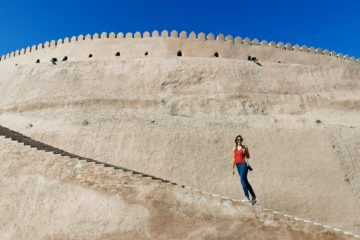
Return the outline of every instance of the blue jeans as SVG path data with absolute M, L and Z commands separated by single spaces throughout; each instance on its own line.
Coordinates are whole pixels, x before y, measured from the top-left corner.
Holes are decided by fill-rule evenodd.
M 256 196 L 252 188 L 252 187 L 248 181 L 247 176 L 248 171 L 248 167 L 246 163 L 242 163 L 244 164 L 238 164 L 236 165 L 238 172 L 240 176 L 241 182 L 245 196 L 248 198 L 249 198 L 249 191 L 253 199 L 257 197 Z

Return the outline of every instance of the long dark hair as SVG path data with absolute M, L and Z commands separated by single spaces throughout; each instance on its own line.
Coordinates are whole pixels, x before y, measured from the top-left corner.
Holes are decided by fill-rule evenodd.
M 240 138 L 242 141 L 243 139 L 241 135 L 237 135 L 239 136 L 236 136 L 235 141 L 235 148 L 238 147 L 237 139 Z

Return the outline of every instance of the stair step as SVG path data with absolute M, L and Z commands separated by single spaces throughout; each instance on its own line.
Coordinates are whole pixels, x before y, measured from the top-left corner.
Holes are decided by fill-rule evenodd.
M 4 127 L 0 126 L 0 136 L 10 139 L 17 142 L 21 143 L 26 146 L 30 146 L 34 151 L 39 150 L 52 153 L 56 155 L 60 155 L 64 157 L 64 160 L 68 161 L 68 163 L 71 163 L 72 159 L 84 160 L 87 162 L 84 164 L 91 164 L 88 166 L 90 170 L 94 165 L 90 163 L 94 163 L 98 165 L 103 165 L 105 169 L 102 171 L 114 173 L 116 172 L 121 173 L 124 175 L 129 175 L 140 176 L 144 178 L 151 179 L 154 181 L 162 183 L 168 183 L 174 185 L 179 185 L 172 182 L 164 179 L 153 176 L 140 172 L 132 170 L 122 167 L 116 166 L 112 164 L 99 161 L 89 158 L 78 156 L 79 155 L 69 153 L 63 150 L 46 144 L 35 140 L 20 133 L 16 132 Z M 79 164 L 80 162 L 75 160 L 74 163 Z M 115 171 L 115 169 L 119 170 L 121 171 Z M 184 187 L 183 185 L 180 186 Z

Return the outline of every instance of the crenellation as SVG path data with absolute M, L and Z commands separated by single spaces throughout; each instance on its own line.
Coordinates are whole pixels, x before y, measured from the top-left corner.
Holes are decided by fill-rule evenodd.
M 284 51 L 285 47 L 285 46 L 283 42 L 280 42 L 276 44 L 276 48 L 281 49 L 283 49 Z
M 306 45 L 302 45 L 304 46 L 301 46 L 300 50 L 303 52 L 308 52 L 308 47 Z
M 117 38 L 116 37 L 115 33 L 114 32 L 110 32 L 108 36 L 108 38 L 113 39 Z
M 140 32 L 138 30 L 136 33 L 135 31 L 134 38 L 142 38 L 142 36 Z
M 293 50 L 292 47 L 293 46 L 289 43 L 286 43 L 284 47 L 285 47 L 285 50 Z
M 147 38 L 151 37 L 151 36 L 150 32 L 146 31 L 143 33 L 143 38 Z
M 202 32 L 200 32 L 197 37 L 198 40 L 205 41 L 206 39 L 206 35 Z
M 309 47 L 308 50 L 308 52 L 313 53 L 315 53 L 315 48 L 313 47 Z
M 163 30 L 161 33 L 161 37 L 164 38 L 168 38 L 169 36 L 169 32 L 167 30 Z
M 206 39 L 210 41 L 214 41 L 215 39 L 215 35 L 213 33 L 209 33 L 206 38 Z
M 217 35 L 216 40 L 217 41 L 225 41 L 225 38 L 223 34 L 221 33 Z
M 295 51 L 300 51 L 300 46 L 297 44 L 296 44 L 291 48 Z
M 196 39 L 196 33 L 192 31 L 189 35 L 188 39 Z
M 160 36 L 166 39 L 168 38 L 185 40 L 187 39 L 191 40 L 210 41 L 216 41 L 219 43 L 213 43 L 207 46 L 219 46 L 212 50 L 211 54 L 205 52 L 205 56 L 219 56 L 219 51 L 221 51 L 223 56 L 230 56 L 238 58 L 232 54 L 228 54 L 224 52 L 219 47 L 224 41 L 224 44 L 235 43 L 235 46 L 229 45 L 225 49 L 230 48 L 233 50 L 225 50 L 227 51 L 238 52 L 233 49 L 235 47 L 246 47 L 243 45 L 250 45 L 267 47 L 293 51 L 299 51 L 312 53 L 327 56 L 334 56 L 338 59 L 352 60 L 350 62 L 358 62 L 358 59 L 346 55 L 338 54 L 334 51 L 324 50 L 320 48 L 308 47 L 304 44 L 301 48 L 297 43 L 293 47 L 289 42 L 284 45 L 283 41 L 276 44 L 274 41 L 267 42 L 265 39 L 260 42 L 256 37 L 252 40 L 247 37 L 243 39 L 238 36 L 234 38 L 230 35 L 226 35 L 226 37 L 221 33 L 216 36 L 211 32 L 206 35 L 202 32 L 198 33 L 192 32 L 188 35 L 186 31 L 178 32 L 174 29 L 170 33 L 166 30 L 162 30 L 161 35 L 156 30 L 151 33 L 147 31 L 143 33 L 137 32 L 133 33 L 129 32 L 124 35 L 122 32 L 117 33 L 111 32 L 108 35 L 106 32 L 102 32 L 100 37 L 98 33 L 82 35 L 81 33 L 78 37 L 73 36 L 70 40 L 68 37 L 62 39 L 54 40 L 43 43 L 12 52 L 2 56 L 1 61 L 21 55 L 32 52 L 49 47 L 53 49 L 58 45 L 72 43 L 86 40 L 110 38 L 110 39 L 119 38 L 125 38 L 129 39 L 138 38 L 156 38 Z M 196 56 L 196 50 L 191 53 L 186 56 Z M 259 51 L 254 48 L 250 48 L 255 51 Z M 239 57 L 241 58 L 242 53 L 239 53 Z M 189 40 L 188 44 L 192 44 Z M 186 44 L 188 43 L 184 42 L 182 43 Z M 321 61 L 320 59 L 315 61 Z M 323 62 L 328 62 L 328 60 Z M 201 57 L 200 51 L 199 52 Z
M 101 40 L 102 39 L 104 39 L 108 38 L 108 36 L 107 32 L 102 32 L 100 35 Z
M 232 35 L 227 35 L 225 38 L 226 43 L 227 42 L 231 42 L 231 44 L 234 40 Z
M 268 44 L 269 47 L 274 48 L 276 47 L 276 43 L 274 41 L 270 41 Z
M 79 36 L 78 34 L 77 41 L 83 41 L 84 39 L 84 35 L 80 34 Z
M 55 47 L 56 45 L 56 44 L 55 40 L 51 40 L 50 43 L 49 47 L 50 46 L 51 47 Z
M 124 38 L 124 33 L 120 32 L 118 33 L 117 34 L 117 38 L 119 39 Z
M 237 45 L 242 45 L 243 43 L 243 41 L 241 37 L 240 36 L 236 36 L 238 37 L 235 37 L 234 43 Z
M 131 39 L 132 37 L 133 39 L 133 33 L 132 32 L 128 32 L 125 34 L 125 38 Z
M 179 38 L 182 39 L 187 39 L 187 32 L 185 31 L 181 31 L 180 34 Z
M 315 53 L 320 54 L 324 53 L 323 52 L 321 48 L 316 48 L 315 51 Z
M 174 38 L 178 38 L 178 32 L 176 30 L 172 30 L 170 33 L 170 37 Z
M 255 38 L 251 41 L 251 45 L 260 45 L 260 43 L 258 39 L 256 38 Z
M 94 33 L 92 37 L 92 39 L 99 39 L 100 37 L 98 33 Z
M 251 42 L 250 38 L 247 37 L 243 39 L 243 44 L 250 45 L 251 43 Z
M 159 37 L 160 36 L 159 31 L 156 30 L 152 32 L 152 37 Z

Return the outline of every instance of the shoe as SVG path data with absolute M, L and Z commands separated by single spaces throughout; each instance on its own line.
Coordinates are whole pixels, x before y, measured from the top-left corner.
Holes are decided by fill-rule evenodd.
M 240 202 L 245 203 L 250 203 L 250 200 L 247 198 L 244 199 Z
M 257 202 L 256 198 L 253 198 L 251 201 L 252 205 L 255 205 Z

